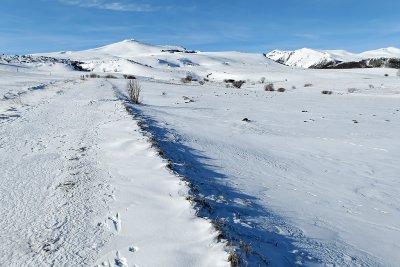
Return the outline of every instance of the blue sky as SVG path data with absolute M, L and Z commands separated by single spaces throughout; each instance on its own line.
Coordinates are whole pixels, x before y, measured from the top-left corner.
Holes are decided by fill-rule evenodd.
M 400 0 L 390 0 L 273 0 L 203 0 L 199 1 L 179 0 L 58 0 L 2 0 L 0 6 L 0 53 L 28 53 L 88 49 L 131 38 L 155 44 L 166 44 L 181 45 L 191 49 L 207 51 L 216 51 L 231 50 L 253 52 L 268 52 L 274 49 L 295 49 L 306 47 L 321 49 L 345 49 L 355 52 L 391 46 L 400 47 Z

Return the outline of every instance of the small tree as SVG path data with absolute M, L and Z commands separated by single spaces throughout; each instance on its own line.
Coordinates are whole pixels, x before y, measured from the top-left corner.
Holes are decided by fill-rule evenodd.
M 141 103 L 140 94 L 142 90 L 140 83 L 136 80 L 129 80 L 127 84 L 127 88 L 128 96 L 129 100 L 134 104 L 139 104 Z

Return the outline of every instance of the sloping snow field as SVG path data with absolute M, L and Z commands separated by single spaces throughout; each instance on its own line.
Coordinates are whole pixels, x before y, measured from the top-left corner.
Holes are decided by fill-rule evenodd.
M 228 266 L 237 262 L 243 266 L 397 266 L 400 261 L 400 165 L 400 80 L 394 69 L 315 70 L 290 68 L 273 62 L 262 55 L 231 52 L 196 52 L 173 46 L 153 46 L 130 40 L 93 50 L 45 54 L 50 56 L 81 61 L 83 66 L 100 75 L 113 74 L 117 79 L 93 78 L 79 79 L 84 74 L 61 64 L 0 62 L 0 178 L 1 213 L 0 228 L 0 266 Z M 125 98 L 126 81 L 121 74 L 136 74 L 142 86 L 142 105 L 130 105 Z M 242 79 L 247 82 L 239 90 L 228 85 L 222 79 Z M 187 75 L 207 80 L 203 86 L 197 81 L 183 83 L 180 79 Z M 273 83 L 275 88 L 285 88 L 284 92 L 264 91 L 265 83 Z

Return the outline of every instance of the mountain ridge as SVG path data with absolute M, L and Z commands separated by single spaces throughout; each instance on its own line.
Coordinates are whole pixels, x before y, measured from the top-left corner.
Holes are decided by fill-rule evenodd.
M 348 68 L 370 68 L 379 67 L 400 68 L 400 49 L 393 47 L 389 47 L 367 51 L 360 53 L 354 53 L 344 50 L 321 50 L 306 48 L 290 51 L 278 50 L 274 50 L 265 55 L 266 57 L 275 61 L 281 64 L 293 67 L 322 69 L 329 68 L 345 69 Z

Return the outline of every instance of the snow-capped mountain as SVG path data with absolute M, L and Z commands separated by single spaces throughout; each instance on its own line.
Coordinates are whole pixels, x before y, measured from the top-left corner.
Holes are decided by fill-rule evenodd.
M 275 50 L 267 54 L 266 57 L 284 65 L 303 68 L 316 68 L 320 69 L 331 68 L 343 69 L 348 68 L 362 68 L 381 67 L 400 68 L 400 49 L 392 47 L 369 51 L 357 54 L 342 50 L 317 50 L 306 48 L 293 51 L 287 51 Z

